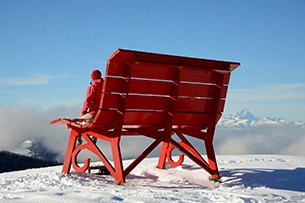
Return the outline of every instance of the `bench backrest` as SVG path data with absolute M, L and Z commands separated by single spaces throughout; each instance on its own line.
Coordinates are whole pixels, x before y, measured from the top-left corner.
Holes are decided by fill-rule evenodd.
M 94 124 L 109 125 L 113 125 L 117 124 L 137 128 L 157 127 L 161 128 L 165 125 L 171 124 L 173 129 L 186 128 L 205 128 L 208 124 L 212 115 L 217 119 L 211 122 L 217 122 L 223 111 L 231 72 L 240 65 L 239 63 L 175 56 L 142 52 L 118 49 L 109 59 L 106 68 L 105 81 L 100 109 L 94 120 Z

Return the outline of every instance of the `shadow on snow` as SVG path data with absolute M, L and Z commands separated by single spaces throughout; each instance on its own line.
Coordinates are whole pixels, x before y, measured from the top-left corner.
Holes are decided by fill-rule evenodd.
M 235 169 L 225 170 L 221 171 L 221 176 L 227 178 L 223 182 L 224 185 L 229 186 L 243 185 L 246 187 L 250 187 L 254 188 L 259 187 L 265 187 L 273 189 L 289 190 L 292 191 L 305 192 L 305 183 L 304 179 L 305 175 L 305 168 L 297 168 L 292 170 L 286 169 L 258 169 L 241 168 Z

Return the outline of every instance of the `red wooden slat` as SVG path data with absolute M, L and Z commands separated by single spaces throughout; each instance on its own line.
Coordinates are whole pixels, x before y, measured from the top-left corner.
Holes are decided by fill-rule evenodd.
M 199 99 L 195 99 L 188 97 L 182 97 L 184 98 L 179 98 L 177 99 L 176 108 L 176 112 L 209 112 L 211 109 L 212 104 L 213 100 L 211 99 L 204 99 L 206 98 Z
M 129 86 L 128 92 L 131 93 L 147 94 L 162 95 L 168 95 L 170 91 L 171 85 L 172 87 L 172 82 L 167 81 L 155 80 L 150 80 L 134 78 L 127 79 L 121 78 L 115 78 L 107 77 L 105 81 L 105 92 L 122 92 L 121 89 L 122 89 L 122 85 Z
M 116 78 L 106 77 L 105 79 L 104 92 L 110 93 L 111 92 L 121 92 L 122 87 L 123 85 L 127 85 L 127 82 L 122 78 Z
M 133 109 L 144 110 L 166 110 L 168 106 L 169 97 L 151 96 L 145 96 L 133 95 L 129 95 L 127 99 L 126 109 L 129 110 Z
M 203 113 L 199 114 L 189 113 L 180 113 L 176 112 L 175 117 L 174 115 L 173 125 L 182 125 L 186 128 L 194 126 L 200 126 L 203 128 L 208 127 L 204 125 L 208 124 L 207 123 L 208 117 L 209 119 L 209 114 L 205 114 Z
M 144 94 L 163 95 L 170 95 L 170 89 L 173 84 L 172 82 L 164 81 L 147 80 L 131 79 L 129 86 L 129 92 L 132 93 Z M 178 95 L 181 96 L 212 97 L 215 85 L 208 83 L 209 84 L 204 83 L 200 84 L 201 83 L 181 83 L 179 86 L 179 91 Z M 105 91 L 109 93 L 110 92 L 122 92 L 122 85 L 128 85 L 128 81 L 127 81 L 122 78 L 108 78 L 104 81 L 108 81 L 105 84 Z M 226 97 L 228 86 L 223 86 L 223 89 L 221 95 L 222 99 Z
M 129 88 L 129 92 L 132 93 L 144 94 L 163 95 L 169 95 L 172 84 L 171 82 L 163 81 L 158 81 L 144 80 L 132 79 L 130 82 Z
M 185 96 L 202 97 L 213 97 L 214 93 L 214 91 L 215 85 L 209 84 L 203 84 L 185 83 L 181 83 L 179 86 L 179 91 L 178 95 L 181 96 Z
M 101 102 L 101 106 L 100 104 L 101 109 L 111 109 L 115 108 L 116 109 L 118 107 L 119 99 L 122 99 L 124 96 L 125 95 L 115 94 L 106 93 L 106 95 L 105 93 L 102 101 Z
M 213 99 L 204 99 L 206 98 L 196 99 L 189 98 L 183 97 L 185 98 L 178 98 L 177 100 L 176 109 L 176 113 L 178 112 L 182 112 L 195 113 L 193 114 L 200 113 L 209 113 L 211 112 L 213 103 Z M 225 100 L 221 100 L 219 105 L 218 108 L 218 112 L 222 112 Z
M 114 125 L 113 120 L 114 122 L 114 119 L 117 114 L 117 112 L 113 110 L 112 111 L 108 110 L 100 110 L 96 115 L 94 122 L 95 124 L 102 125 L 112 125 L 110 124 Z
M 174 69 L 177 68 L 176 66 L 160 64 L 148 63 L 137 63 L 132 66 L 132 71 L 131 76 L 133 77 L 142 78 L 146 78 L 162 80 L 172 80 L 173 78 L 174 73 Z
M 161 125 L 162 122 L 165 116 L 165 113 L 163 112 L 144 112 L 130 111 L 126 111 L 124 119 L 124 125 L 139 125 L 138 128 L 142 125 L 146 127 L 148 126 L 146 125 L 157 125 L 155 126 Z
M 213 70 L 208 69 L 192 68 L 183 68 L 182 71 L 181 81 L 195 82 L 204 83 L 210 83 L 215 84 L 217 80 L 218 76 L 218 74 L 223 74 L 227 76 L 227 73 L 220 73 Z M 228 84 L 228 79 L 229 78 L 225 77 L 224 84 Z
M 209 120 L 210 118 L 210 114 L 208 113 L 196 113 L 198 114 L 190 113 L 184 113 L 178 112 L 180 113 L 176 113 L 174 117 L 173 125 L 177 126 L 178 130 L 180 128 L 190 129 L 192 128 L 203 129 L 207 127 L 208 127 Z M 222 114 L 218 114 L 216 119 L 217 121 L 220 119 L 221 115 Z

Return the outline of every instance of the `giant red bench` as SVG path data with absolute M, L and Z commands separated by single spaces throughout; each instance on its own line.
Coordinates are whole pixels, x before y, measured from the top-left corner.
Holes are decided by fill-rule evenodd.
M 166 161 L 175 166 L 182 164 L 184 154 L 209 173 L 212 179 L 220 179 L 213 146 L 213 138 L 216 125 L 224 110 L 226 96 L 231 72 L 238 67 L 240 63 L 184 57 L 119 49 L 110 56 L 107 64 L 102 97 L 99 111 L 95 117 L 90 123 L 82 124 L 73 119 L 61 118 L 51 121 L 51 124 L 58 123 L 64 123 L 71 130 L 66 153 L 62 170 L 63 173 L 69 173 L 72 166 L 76 172 L 84 172 L 90 168 L 90 156 L 84 162 L 81 167 L 77 162 L 78 154 L 85 149 L 95 154 L 114 178 L 117 184 L 123 184 L 127 175 L 162 142 L 162 146 L 157 167 L 164 170 Z M 123 166 L 120 143 L 121 136 L 145 136 L 153 139 L 152 143 L 127 166 Z M 111 147 L 113 160 L 109 160 L 97 144 L 91 140 L 92 136 L 109 142 Z M 206 159 L 198 151 L 188 139 L 196 138 L 203 142 L 202 148 L 206 150 Z M 182 154 L 178 160 L 174 161 L 171 157 L 174 148 L 180 150 Z M 79 134 L 86 142 L 76 147 L 76 138 Z

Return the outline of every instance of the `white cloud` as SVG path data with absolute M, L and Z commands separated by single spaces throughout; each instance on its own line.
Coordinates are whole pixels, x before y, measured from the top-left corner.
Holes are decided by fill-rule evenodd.
M 49 84 L 50 80 L 52 77 L 48 75 L 33 73 L 32 74 L 28 74 L 28 77 L 23 77 L 5 78 L 0 78 L 0 84 L 15 85 L 42 85 Z
M 293 155 L 304 156 L 305 152 L 302 147 L 305 143 L 304 134 L 305 130 L 304 126 L 295 126 L 287 124 L 282 126 L 263 125 L 255 127 L 251 127 L 240 129 L 217 128 L 214 142 L 217 153 L 222 154 L 274 154 Z
M 36 138 L 42 140 L 45 145 L 59 154 L 58 161 L 63 161 L 66 149 L 70 131 L 65 125 L 50 125 L 49 122 L 54 119 L 61 117 L 74 117 L 79 111 L 77 107 L 69 108 L 63 106 L 47 110 L 29 108 L 12 106 L 5 107 L 0 107 L 0 125 L 1 133 L 0 150 L 15 150 L 25 139 Z M 241 129 L 227 129 L 217 128 L 215 136 L 214 143 L 216 154 L 283 154 L 304 156 L 305 152 L 302 147 L 305 145 L 304 132 L 304 127 L 300 127 L 285 125 L 287 126 L 263 126 Z M 124 158 L 132 158 L 139 154 L 152 140 L 143 138 L 136 137 L 128 138 L 124 137 L 121 142 L 121 147 Z M 106 142 L 98 141 L 107 156 L 111 155 L 110 145 Z M 195 139 L 190 141 L 199 148 L 197 150 L 204 154 L 203 141 Z M 152 153 L 152 156 L 158 156 L 160 151 L 156 150 Z M 94 158 L 96 156 L 90 155 Z
M 60 154 L 60 158 L 62 158 L 65 150 L 68 137 L 69 133 L 65 126 L 50 126 L 50 121 L 59 117 L 69 117 L 74 114 L 78 109 L 63 107 L 59 107 L 55 109 L 51 109 L 46 111 L 39 109 L 11 106 L 2 106 L 0 109 L 0 125 L 1 133 L 0 150 L 9 150 L 13 151 L 25 140 L 32 138 L 36 138 L 43 141 L 46 145 L 52 149 Z

